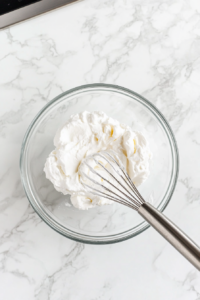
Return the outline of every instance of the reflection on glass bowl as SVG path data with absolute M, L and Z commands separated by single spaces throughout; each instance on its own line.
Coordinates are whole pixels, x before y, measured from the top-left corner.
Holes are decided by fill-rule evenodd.
M 58 232 L 67 237 L 82 242 L 96 244 L 104 244 L 118 242 L 132 237 L 140 233 L 148 227 L 148 224 L 134 211 L 122 205 L 116 203 L 100 207 L 93 208 L 87 211 L 82 211 L 75 208 L 70 204 L 70 196 L 65 196 L 55 190 L 51 182 L 46 179 L 43 169 L 45 161 L 50 152 L 54 149 L 53 139 L 58 128 L 62 126 L 69 118 L 73 114 L 79 113 L 85 110 L 90 111 L 103 111 L 109 116 L 119 121 L 128 125 L 134 130 L 144 132 L 147 137 L 153 156 L 152 162 L 150 168 L 150 175 L 146 182 L 142 184 L 139 190 L 146 201 L 149 201 L 162 212 L 170 200 L 176 184 L 178 173 L 178 151 L 175 139 L 172 131 L 168 123 L 162 115 L 151 103 L 141 96 L 127 89 L 118 86 L 103 84 L 93 84 L 78 87 L 60 95 L 47 104 L 35 118 L 28 129 L 22 145 L 20 162 L 21 176 L 26 194 L 31 204 L 35 210 L 46 223 Z

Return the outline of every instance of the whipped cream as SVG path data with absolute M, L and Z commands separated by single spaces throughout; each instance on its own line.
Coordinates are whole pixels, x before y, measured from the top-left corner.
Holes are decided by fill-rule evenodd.
M 103 150 L 114 150 L 124 165 L 129 175 L 136 186 L 138 186 L 146 180 L 149 175 L 149 165 L 152 155 L 146 139 L 143 134 L 133 131 L 129 126 L 120 123 L 116 120 L 109 117 L 103 112 L 89 112 L 85 111 L 79 114 L 72 115 L 67 123 L 60 129 L 56 133 L 54 140 L 55 149 L 50 154 L 46 161 L 44 169 L 46 176 L 53 184 L 55 189 L 65 195 L 70 193 L 72 204 L 77 208 L 84 210 L 100 205 L 111 204 L 113 201 L 97 196 L 91 195 L 85 191 L 81 182 L 81 177 L 80 168 L 81 163 L 86 157 Z

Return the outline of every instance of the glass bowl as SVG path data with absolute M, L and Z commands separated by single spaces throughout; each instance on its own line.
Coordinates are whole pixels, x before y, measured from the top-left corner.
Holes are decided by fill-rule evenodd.
M 43 169 L 45 161 L 50 152 L 54 149 L 53 140 L 55 134 L 58 128 L 64 124 L 69 118 L 73 114 L 79 113 L 85 110 L 90 111 L 103 111 L 111 117 L 130 126 L 134 130 L 141 131 L 145 133 L 149 142 L 153 157 L 150 168 L 150 177 L 144 182 L 139 189 L 145 200 L 150 202 L 162 212 L 172 196 L 176 184 L 178 173 L 178 151 L 175 139 L 172 131 L 168 123 L 156 107 L 151 104 L 148 100 L 132 91 L 122 87 L 104 84 L 92 84 L 78 87 L 63 93 L 47 104 L 39 113 L 32 122 L 25 135 L 22 145 L 20 161 L 21 177 L 26 194 L 33 208 L 44 221 L 51 227 L 59 233 L 71 239 L 85 243 L 98 244 L 107 244 L 122 241 L 137 235 L 143 231 L 149 226 L 140 216 L 136 211 L 122 205 L 115 203 L 111 205 L 93 208 L 86 211 L 79 210 L 70 205 L 70 196 L 65 196 L 55 190 L 51 182 L 46 179 Z

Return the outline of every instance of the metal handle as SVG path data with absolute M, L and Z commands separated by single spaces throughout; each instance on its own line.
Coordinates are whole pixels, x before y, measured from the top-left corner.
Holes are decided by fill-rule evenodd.
M 169 219 L 156 209 L 150 204 L 145 202 L 145 203 L 141 205 L 138 211 L 139 214 L 151 225 L 169 242 L 189 261 L 200 271 L 200 248 L 184 233 L 172 222 Z

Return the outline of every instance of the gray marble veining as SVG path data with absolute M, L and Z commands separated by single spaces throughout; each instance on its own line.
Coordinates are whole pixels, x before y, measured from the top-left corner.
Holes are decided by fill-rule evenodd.
M 165 213 L 200 245 L 200 117 L 200 2 L 196 0 L 168 0 L 162 1 L 132 0 L 83 0 L 0 31 L 0 149 L 1 157 L 0 180 L 0 280 L 1 299 L 6 300 L 81 300 L 119 300 L 123 299 L 184 300 L 198 300 L 200 296 L 200 276 L 196 270 L 155 232 L 151 228 L 133 239 L 115 245 L 99 246 L 83 245 L 64 238 L 48 227 L 37 215 L 30 206 L 21 186 L 19 170 L 19 156 L 22 139 L 29 124 L 38 111 L 51 99 L 66 90 L 82 84 L 101 82 L 117 84 L 131 89 L 143 95 L 160 109 L 169 122 L 176 136 L 180 154 L 180 168 L 179 179 L 175 192 Z

